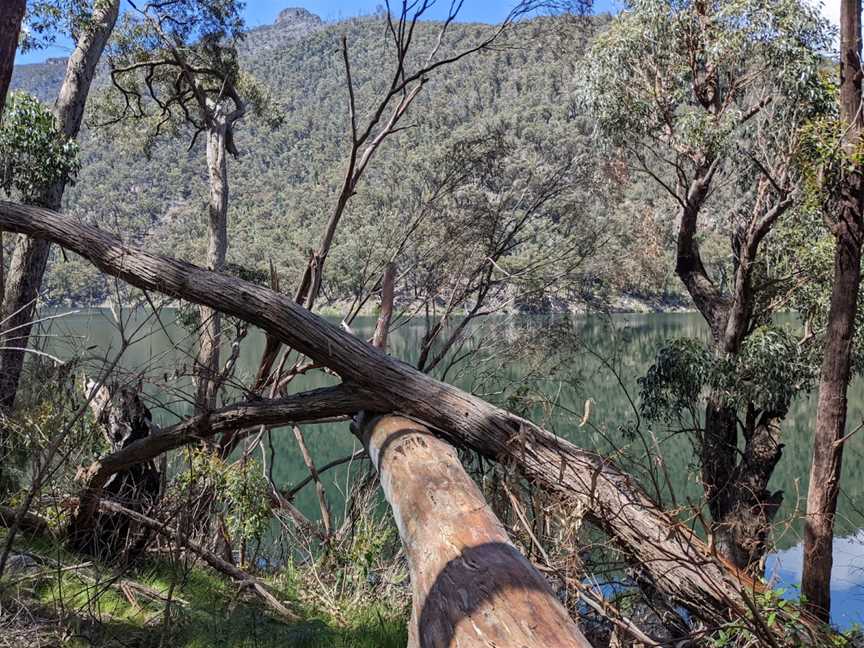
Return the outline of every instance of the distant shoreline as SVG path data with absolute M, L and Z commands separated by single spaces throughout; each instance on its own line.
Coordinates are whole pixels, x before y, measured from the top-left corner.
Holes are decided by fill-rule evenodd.
M 682 299 L 657 297 L 647 297 L 624 295 L 616 298 L 608 304 L 597 303 L 595 308 L 586 303 L 577 303 L 567 306 L 536 310 L 524 309 L 502 309 L 498 315 L 578 315 L 603 313 L 616 314 L 651 314 L 696 313 L 696 309 L 688 302 Z M 63 299 L 46 305 L 50 308 L 59 310 L 72 309 L 97 310 L 110 310 L 114 304 L 113 300 L 105 299 L 99 302 L 83 302 Z M 347 301 L 320 306 L 316 311 L 317 314 L 329 317 L 341 317 L 348 309 L 351 303 Z M 362 316 L 378 316 L 378 305 L 374 304 L 363 307 L 358 313 Z M 121 305 L 125 309 L 150 308 L 145 299 L 134 302 L 126 302 Z M 180 302 L 173 301 L 164 305 L 164 308 L 175 309 L 180 308 Z M 460 316 L 465 314 L 464 310 L 458 310 L 453 315 Z

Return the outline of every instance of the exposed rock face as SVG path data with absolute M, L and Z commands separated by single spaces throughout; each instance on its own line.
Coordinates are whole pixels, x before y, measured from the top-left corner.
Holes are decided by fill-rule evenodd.
M 291 7 L 283 10 L 279 13 L 274 24 L 280 24 L 302 22 L 308 22 L 321 23 L 322 21 L 320 17 L 310 12 L 304 8 L 296 7 Z

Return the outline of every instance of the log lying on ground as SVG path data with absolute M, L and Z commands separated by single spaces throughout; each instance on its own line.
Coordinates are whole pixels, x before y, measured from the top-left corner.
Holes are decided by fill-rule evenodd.
M 131 467 L 151 460 L 169 451 L 223 432 L 231 432 L 262 425 L 283 425 L 337 416 L 352 415 L 370 403 L 369 399 L 343 386 L 312 390 L 283 399 L 239 404 L 219 409 L 203 415 L 196 416 L 144 438 L 133 442 L 120 450 L 107 455 L 92 464 L 79 476 L 87 486 L 81 494 L 79 507 L 73 526 L 77 529 L 89 528 L 98 509 L 100 496 L 108 480 L 116 473 L 127 470 Z
M 515 648 L 540 645 L 546 648 L 586 648 L 590 646 L 544 579 L 515 547 L 471 478 L 467 475 L 453 448 L 410 419 L 394 416 L 373 417 L 358 431 L 378 473 L 384 494 L 390 504 L 409 565 L 413 605 L 408 644 L 412 648 L 482 647 Z
M 517 466 L 533 483 L 572 499 L 628 553 L 637 559 L 659 590 L 707 620 L 721 621 L 748 611 L 748 593 L 761 588 L 756 582 L 715 558 L 693 533 L 663 512 L 632 479 L 604 458 L 584 450 L 526 421 L 452 386 L 440 382 L 384 354 L 295 304 L 290 298 L 254 284 L 131 247 L 102 230 L 82 224 L 50 210 L 0 201 L 0 228 L 33 237 L 47 239 L 83 256 L 103 271 L 135 286 L 212 307 L 257 326 L 286 344 L 336 372 L 357 394 L 376 395 L 363 409 L 404 413 L 427 424 L 453 445 L 470 448 L 495 461 Z
M 27 512 L 22 517 L 19 523 L 19 530 L 26 534 L 39 536 L 45 534 L 49 529 L 48 522 L 43 518 L 33 513 Z M 11 507 L 0 505 L 0 527 L 8 528 L 13 525 L 18 514 L 17 510 Z

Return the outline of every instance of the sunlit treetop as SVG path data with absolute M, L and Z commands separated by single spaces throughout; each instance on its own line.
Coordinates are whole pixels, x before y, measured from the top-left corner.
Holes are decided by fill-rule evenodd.
M 272 125 L 278 122 L 278 112 L 271 104 L 269 92 L 239 68 L 237 45 L 244 38 L 243 3 L 232 0 L 167 0 L 163 2 L 139 3 L 130 2 L 132 9 L 124 14 L 115 32 L 108 56 L 114 91 L 103 95 L 98 103 L 98 124 L 113 124 L 130 120 L 145 127 L 145 152 L 163 133 L 175 134 L 181 129 L 192 128 L 192 142 L 198 134 L 206 130 L 220 113 L 231 124 L 245 114 L 261 115 Z M 232 130 L 229 126 L 229 151 L 234 154 Z
M 53 44 L 57 39 L 59 35 L 69 36 L 74 40 L 87 26 L 88 22 L 100 5 L 107 4 L 108 0 L 27 0 L 24 29 L 22 29 L 19 48 L 24 51 L 46 47 Z
M 809 2 L 798 0 L 630 0 L 626 8 L 594 42 L 583 75 L 581 94 L 601 130 L 617 144 L 626 144 L 644 138 L 664 144 L 678 154 L 690 157 L 719 154 L 734 142 L 736 132 L 771 104 L 786 104 L 785 109 L 818 111 L 825 100 L 819 74 L 833 39 L 832 28 Z M 797 115 L 795 121 L 799 123 L 807 116 Z

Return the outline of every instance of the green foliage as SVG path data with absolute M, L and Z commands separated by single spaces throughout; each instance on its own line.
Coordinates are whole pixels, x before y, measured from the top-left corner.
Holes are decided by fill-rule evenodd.
M 709 391 L 717 404 L 742 409 L 752 404 L 757 409 L 781 415 L 785 414 L 795 396 L 810 389 L 815 378 L 815 364 L 799 347 L 796 337 L 782 328 L 765 325 L 757 328 L 745 339 L 739 353 L 732 356 L 720 355 L 714 352 L 702 341 L 690 338 L 674 339 L 659 351 L 655 361 L 644 377 L 639 379 L 641 412 L 648 419 L 672 423 L 686 413 L 697 419 L 697 407 L 703 406 Z
M 245 26 L 242 16 L 245 2 L 234 0 L 173 0 L 172 2 L 143 5 L 134 11 L 126 12 L 123 17 L 124 23 L 115 35 L 114 54 L 124 58 L 145 60 L 164 48 L 166 41 L 180 46 L 197 42 L 202 48 L 220 48 L 227 42 L 232 43 L 243 38 Z M 151 22 L 150 17 L 158 18 L 159 22 Z M 223 50 L 230 54 L 231 48 Z
M 78 567 L 68 570 L 45 569 L 39 574 L 20 578 L 0 589 L 0 601 L 5 607 L 14 601 L 16 606 L 23 602 L 31 611 L 39 610 L 39 618 L 58 616 L 56 643 L 51 635 L 54 625 L 41 623 L 28 630 L 33 641 L 45 640 L 41 645 L 59 645 L 60 637 L 79 636 L 83 645 L 156 647 L 168 645 L 180 648 L 208 648 L 215 646 L 230 648 L 280 648 L 286 646 L 301 648 L 397 648 L 405 645 L 407 617 L 403 609 L 394 609 L 368 599 L 361 606 L 336 613 L 323 601 L 300 602 L 296 598 L 303 585 L 304 569 L 285 568 L 277 578 L 259 576 L 277 596 L 299 610 L 301 619 L 291 624 L 275 617 L 252 597 L 238 597 L 236 584 L 226 580 L 205 566 L 178 564 L 163 560 L 149 561 L 123 576 L 165 596 L 174 584 L 171 614 L 166 616 L 163 601 L 138 595 L 133 604 L 116 585 L 117 573 L 111 568 L 89 561 L 83 566 L 80 556 L 68 553 L 62 545 L 47 539 L 28 539 L 19 537 L 15 549 L 45 556 Z M 0 530 L 0 542 L 5 541 L 4 530 Z M 69 609 L 79 610 L 77 614 L 66 614 Z
M 361 518 L 356 524 L 350 544 L 344 548 L 334 550 L 339 554 L 335 562 L 343 561 L 352 566 L 352 572 L 356 572 L 354 578 L 366 580 L 373 569 L 379 566 L 381 562 L 393 553 L 398 544 L 399 540 L 395 526 L 389 524 L 385 525 L 379 520 Z M 328 557 L 328 563 L 333 557 Z
M 270 505 L 270 490 L 267 482 L 262 475 L 261 466 L 257 461 L 251 459 L 239 462 L 226 462 L 211 452 L 204 450 L 190 450 L 188 454 L 189 468 L 179 475 L 173 487 L 178 490 L 179 496 L 192 490 L 208 491 L 213 493 L 224 513 L 231 537 L 249 541 L 258 539 L 268 530 L 272 516 Z
M 799 347 L 798 339 L 787 330 L 776 326 L 765 325 L 756 329 L 745 339 L 728 376 L 725 391 L 732 402 L 740 407 L 750 403 L 761 410 L 785 414 L 794 396 L 810 389 L 816 376 L 816 366 Z
M 629 143 L 634 139 L 655 138 L 679 153 L 715 155 L 737 146 L 743 117 L 770 86 L 771 101 L 802 100 L 809 106 L 811 97 L 819 95 L 821 52 L 829 50 L 831 32 L 815 6 L 801 0 L 711 0 L 707 2 L 658 0 L 629 0 L 626 8 L 594 42 L 581 83 L 583 98 L 601 130 L 617 144 Z M 704 91 L 693 91 L 701 83 L 707 83 Z
M 690 338 L 681 338 L 672 341 L 658 352 L 656 360 L 644 377 L 639 379 L 641 412 L 647 419 L 671 422 L 680 417 L 682 413 L 696 406 L 714 370 L 714 363 L 712 355 L 702 341 Z
M 752 594 L 751 607 L 742 618 L 725 623 L 706 637 L 706 645 L 717 648 L 752 646 L 761 646 L 765 644 L 765 636 L 768 631 L 772 632 L 771 645 L 778 646 L 800 646 L 814 641 L 813 620 L 802 620 L 800 602 L 788 597 L 785 589 L 772 587 L 763 581 L 765 588 Z M 839 648 L 850 648 L 855 645 L 855 631 L 845 634 L 833 631 L 822 634 L 816 641 L 817 645 L 832 646 Z
M 788 306 L 797 312 L 805 326 L 805 340 L 813 363 L 820 363 L 821 344 L 816 343 L 827 326 L 835 257 L 835 239 L 831 229 L 843 210 L 842 188 L 848 175 L 855 172 L 864 161 L 864 147 L 843 142 L 843 127 L 839 118 L 838 87 L 826 74 L 824 78 L 825 93 L 833 98 L 831 107 L 807 122 L 800 129 L 795 161 L 802 178 L 802 199 L 793 219 L 785 219 L 779 224 L 773 244 L 769 246 L 767 262 L 772 268 L 774 276 L 790 278 L 785 283 L 795 283 L 795 289 L 789 293 Z M 859 373 L 864 367 L 864 347 L 861 342 L 864 335 L 864 309 L 859 308 L 856 318 L 853 351 L 853 370 Z M 778 283 L 775 292 L 780 295 L 785 288 L 783 283 Z M 769 291 L 765 298 L 774 296 Z
M 80 413 L 83 404 L 81 389 L 76 383 L 76 363 L 57 364 L 45 357 L 30 357 L 23 375 L 21 388 L 14 412 L 3 419 L 5 442 L 0 496 L 15 490 L 32 478 L 36 467 L 43 461 L 46 452 L 54 441 L 59 443 L 59 456 L 88 459 L 103 449 L 104 437 L 96 425 L 89 408 Z M 54 473 L 53 482 L 59 488 L 72 487 L 75 471 L 74 461 L 68 461 Z
M 707 182 L 707 196 L 699 204 L 698 240 L 704 264 L 721 292 L 735 273 L 741 256 L 735 244 L 747 235 L 749 224 L 786 197 L 800 198 L 799 186 L 807 182 L 806 173 L 793 160 L 809 125 L 834 115 L 836 90 L 826 75 L 823 53 L 830 49 L 832 29 L 807 0 L 680 0 L 633 0 L 593 42 L 577 93 L 584 108 L 595 116 L 602 142 L 629 167 L 647 176 L 675 199 L 676 211 L 687 202 L 690 183 L 697 177 Z M 759 252 L 750 271 L 758 308 L 752 309 L 760 323 L 767 323 L 772 312 L 789 302 L 784 295 L 798 284 L 763 260 L 765 249 L 772 246 L 781 254 L 785 244 L 770 232 L 759 244 Z M 789 209 L 769 229 L 796 218 L 796 209 Z
M 134 130 L 143 131 L 143 152 L 150 157 L 154 147 L 163 137 L 176 138 L 182 134 L 190 137 L 193 143 L 200 134 L 223 117 L 228 123 L 227 147 L 230 153 L 237 155 L 233 138 L 233 114 L 249 113 L 258 117 L 269 129 L 278 126 L 282 118 L 269 90 L 246 71 L 241 70 L 237 47 L 246 34 L 242 14 L 244 3 L 233 0 L 181 0 L 167 3 L 151 3 L 124 13 L 115 31 L 109 54 L 112 88 L 102 93 L 97 102 L 101 122 L 115 134 Z
M 58 37 L 69 36 L 74 38 L 82 31 L 87 28 L 95 10 L 106 5 L 112 0 L 27 0 L 26 21 L 26 29 L 22 30 L 20 48 L 25 51 L 47 47 L 55 43 Z
M 33 201 L 45 187 L 65 178 L 71 182 L 80 168 L 78 143 L 64 137 L 57 129 L 53 114 L 36 98 L 23 92 L 13 92 L 8 96 L 0 132 L 0 186 L 9 196 L 15 190 L 24 202 Z
M 667 233 L 647 216 L 644 229 L 630 227 L 630 209 L 610 209 L 604 182 L 610 167 L 597 163 L 588 120 L 572 107 L 572 58 L 580 56 L 585 33 L 561 19 L 543 18 L 524 22 L 512 35 L 514 46 L 460 60 L 448 74 L 432 75 L 412 107 L 411 127 L 385 141 L 347 209 L 327 262 L 323 306 L 349 300 L 370 280 L 375 281 L 424 208 L 430 212 L 403 249 L 401 268 L 415 268 L 409 282 L 425 295 L 451 289 L 445 281 L 465 258 L 478 262 L 487 256 L 496 222 L 512 224 L 520 215 L 517 187 L 536 198 L 553 174 L 562 191 L 534 214 L 499 267 L 512 275 L 513 292 L 499 297 L 527 310 L 559 308 L 588 296 L 636 290 L 648 295 L 680 288 L 663 270 L 663 257 L 644 253 L 646 237 L 659 244 Z M 272 259 L 287 292 L 293 290 L 333 206 L 344 175 L 348 122 L 343 64 L 336 52 L 342 33 L 347 36 L 359 112 L 367 110 L 387 79 L 389 55 L 381 46 L 381 17 L 330 24 L 303 17 L 252 30 L 236 47 L 239 68 L 253 77 L 284 121 L 274 130 L 257 118 L 242 121 L 234 134 L 241 157 L 231 163 L 231 198 L 229 218 L 229 261 L 266 272 Z M 140 144 L 151 123 L 128 122 L 129 132 L 95 126 L 82 139 L 84 165 L 78 185 L 67 192 L 67 210 L 152 250 L 200 263 L 206 253 L 206 177 L 203 171 L 201 137 L 187 153 L 170 140 L 171 126 L 155 141 L 150 160 L 140 154 Z M 84 264 L 51 263 L 47 279 L 52 295 L 87 302 L 104 299 L 108 291 L 104 278 Z M 444 56 L 471 46 L 492 27 L 458 22 L 451 26 L 440 53 Z M 45 85 L 50 65 L 18 69 L 20 82 L 49 94 Z M 432 47 L 438 24 L 421 21 L 413 38 L 418 52 Z M 472 172 L 447 185 L 454 190 L 435 200 L 435 190 L 460 160 Z M 653 189 L 634 186 L 635 212 Z M 108 118 L 92 106 L 87 121 L 98 126 Z M 604 242 L 604 258 L 585 254 L 597 242 Z M 556 263 L 538 263 L 552 249 L 562 252 Z M 434 273 L 435 256 L 442 258 L 442 272 Z M 185 146 L 189 131 L 177 128 Z M 501 197 L 501 214 L 491 211 Z M 118 99 L 116 90 L 100 94 Z M 106 88 L 104 76 L 96 85 Z

